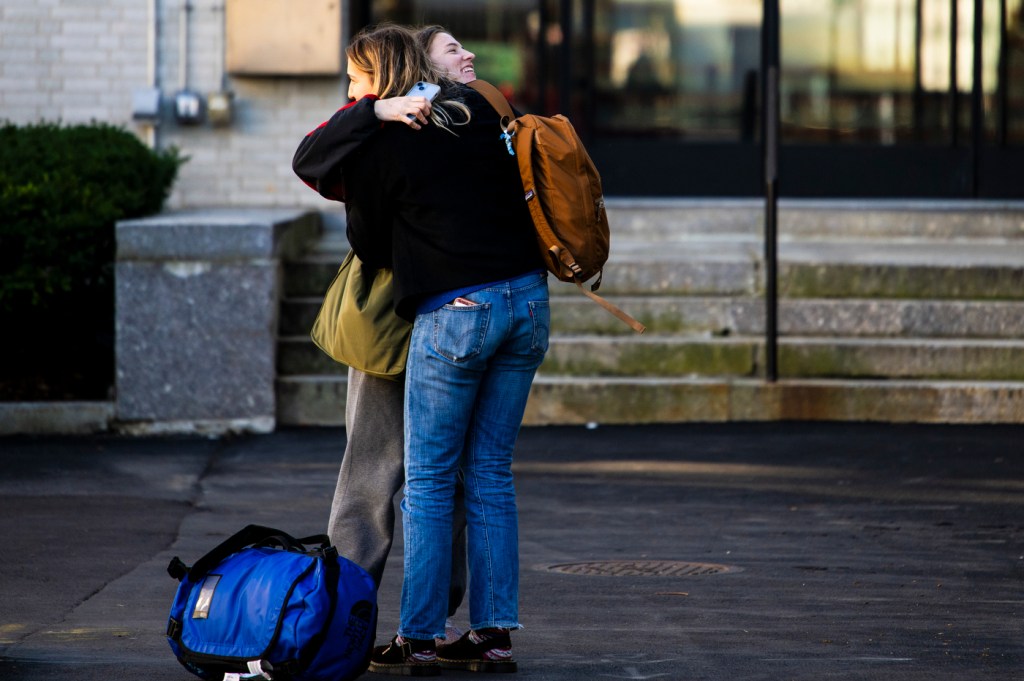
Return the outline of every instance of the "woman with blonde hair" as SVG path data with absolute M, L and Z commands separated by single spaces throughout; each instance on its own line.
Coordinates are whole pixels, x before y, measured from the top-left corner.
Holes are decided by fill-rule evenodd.
M 395 514 L 393 501 L 404 481 L 404 446 L 402 413 L 403 407 L 404 375 L 392 380 L 369 375 L 350 368 L 347 377 L 345 408 L 345 446 L 328 522 L 328 536 L 342 554 L 367 569 L 380 589 L 394 537 Z M 342 175 L 342 161 L 380 128 L 383 121 L 396 121 L 418 129 L 427 122 L 431 103 L 423 96 L 364 97 L 365 83 L 349 82 L 349 93 L 351 101 L 302 138 L 292 162 L 293 171 L 308 185 L 330 200 L 344 202 L 344 179 Z M 449 617 L 454 616 L 466 594 L 466 518 L 460 494 L 452 536 L 452 577 L 449 598 Z M 444 640 L 456 641 L 463 633 L 450 620 Z M 359 220 L 357 214 L 348 214 L 348 222 Z
M 350 367 L 347 373 L 345 427 L 346 443 L 329 516 L 328 533 L 333 544 L 372 575 L 379 589 L 393 541 L 395 521 L 393 500 L 404 484 L 404 427 L 403 414 L 404 374 L 393 380 L 372 376 Z M 396 96 L 382 99 L 363 95 L 358 82 L 349 82 L 354 100 L 306 135 L 297 148 L 293 161 L 293 170 L 308 185 L 330 200 L 344 201 L 342 161 L 381 127 L 381 121 L 395 121 L 418 129 L 427 122 L 431 104 L 423 97 Z M 452 567 L 445 641 L 456 641 L 462 633 L 452 620 L 464 598 L 467 580 L 465 519 L 461 482 L 457 489 L 452 539 Z M 463 48 L 442 26 L 431 26 L 416 31 L 416 40 L 423 40 L 425 31 L 444 34 L 444 45 L 437 51 L 438 59 L 429 54 L 431 62 L 452 80 L 467 82 L 476 78 L 472 66 L 475 55 Z M 358 215 L 349 215 L 349 221 L 359 220 Z
M 440 77 L 441 91 L 419 131 L 400 122 L 384 124 L 343 161 L 341 170 L 349 215 L 359 216 L 348 225 L 349 240 L 357 254 L 369 265 L 394 269 L 396 313 L 414 323 L 406 372 L 405 403 L 405 494 L 402 504 L 406 549 L 399 629 L 391 643 L 374 650 L 370 671 L 409 675 L 434 675 L 442 666 L 479 671 L 515 671 L 509 632 L 518 627 L 518 524 L 511 464 L 513 451 L 533 377 L 547 350 L 549 321 L 547 280 L 538 251 L 516 164 L 500 137 L 499 115 L 472 89 Z M 358 94 L 385 96 L 406 91 L 415 83 L 438 75 L 410 33 L 387 27 L 360 32 L 348 47 L 349 70 Z M 464 472 L 470 578 L 470 631 L 454 644 L 436 648 L 435 638 L 443 635 L 451 566 L 452 511 L 459 467 Z

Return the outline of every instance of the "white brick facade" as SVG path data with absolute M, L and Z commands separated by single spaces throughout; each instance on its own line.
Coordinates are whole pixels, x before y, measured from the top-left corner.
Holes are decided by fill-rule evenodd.
M 161 119 L 155 137 L 159 148 L 178 147 L 190 160 L 182 166 L 167 208 L 223 206 L 240 207 L 297 206 L 324 209 L 329 205 L 294 176 L 290 166 L 292 154 L 302 136 L 345 102 L 342 78 L 277 78 L 222 77 L 224 0 L 155 0 L 158 13 L 158 86 L 161 92 Z M 148 0 L 4 0 L 0 6 L 0 120 L 21 124 L 58 120 L 70 124 L 96 120 L 123 126 L 148 142 L 152 139 L 146 126 L 132 120 L 132 92 L 148 85 L 150 15 Z M 215 128 L 208 123 L 186 128 L 174 121 L 172 105 L 181 84 L 180 27 L 184 2 L 189 2 L 188 86 L 204 96 L 225 86 L 235 94 L 235 120 L 229 127 Z

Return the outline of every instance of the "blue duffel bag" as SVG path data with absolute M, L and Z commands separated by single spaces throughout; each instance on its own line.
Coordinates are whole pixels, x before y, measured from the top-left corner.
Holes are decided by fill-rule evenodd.
M 190 568 L 175 556 L 167 571 L 180 582 L 170 611 L 167 638 L 174 655 L 189 671 L 204 679 L 245 678 L 303 681 L 344 681 L 361 675 L 367 668 L 376 632 L 377 610 L 375 583 L 365 570 L 338 554 L 325 535 L 296 539 L 276 529 L 249 525 L 212 550 Z

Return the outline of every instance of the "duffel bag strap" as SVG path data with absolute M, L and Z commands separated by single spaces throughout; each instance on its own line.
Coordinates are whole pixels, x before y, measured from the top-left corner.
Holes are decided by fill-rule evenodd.
M 287 681 L 298 675 L 310 665 L 319 653 L 326 640 L 337 610 L 340 569 L 336 555 L 332 556 L 325 556 L 321 562 L 324 570 L 324 581 L 327 591 L 329 606 L 323 625 L 301 648 L 298 659 L 274 664 L 266 660 L 248 661 L 251 674 L 258 674 L 275 681 Z M 316 543 L 305 538 L 299 542 L 308 544 Z M 225 681 L 233 681 L 225 675 Z M 328 540 L 326 547 L 330 548 Z
M 285 532 L 275 529 L 257 525 L 248 525 L 218 545 L 197 561 L 186 573 L 193 582 L 204 576 L 226 558 L 250 546 L 271 542 L 290 550 L 305 551 L 300 542 Z M 172 577 L 176 577 L 179 581 L 185 576 L 180 571 L 181 561 L 175 558 L 168 570 Z M 172 572 L 173 567 L 179 568 Z
M 319 544 L 320 549 L 325 550 L 329 548 L 331 544 L 329 536 L 325 534 L 318 534 L 294 540 L 299 544 L 305 546 Z
M 336 555 L 327 555 L 321 561 L 324 571 L 324 580 L 327 590 L 329 605 L 328 612 L 321 630 L 317 632 L 303 648 L 299 660 L 302 669 L 307 668 L 313 661 L 326 641 L 332 623 L 336 615 L 338 600 L 338 591 L 340 576 L 340 567 Z

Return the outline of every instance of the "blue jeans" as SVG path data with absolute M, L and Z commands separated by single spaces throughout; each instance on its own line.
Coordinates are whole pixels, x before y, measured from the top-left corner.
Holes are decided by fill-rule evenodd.
M 399 633 L 406 638 L 426 639 L 444 635 L 451 568 L 452 513 L 457 472 L 462 468 L 464 475 L 470 578 L 470 628 L 479 629 L 493 627 L 518 628 L 518 527 L 514 484 L 511 470 L 512 456 L 533 378 L 548 348 L 549 308 L 546 273 L 533 273 L 469 294 L 474 306 L 446 306 L 415 319 L 406 371 L 405 410 L 405 454 L 406 488 L 402 506 L 404 526 L 405 558 Z

